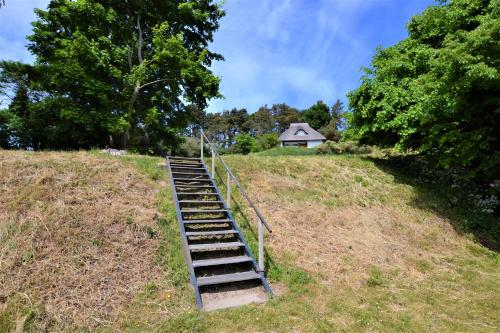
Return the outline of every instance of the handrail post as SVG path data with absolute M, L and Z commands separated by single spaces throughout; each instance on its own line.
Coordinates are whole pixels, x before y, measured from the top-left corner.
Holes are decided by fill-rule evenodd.
M 231 204 L 231 176 L 228 170 L 227 173 L 227 207 L 230 208 Z
M 211 149 L 212 169 L 212 178 L 216 179 L 215 178 L 215 153 L 213 148 Z
M 264 238 L 263 223 L 261 219 L 259 217 L 258 230 L 258 264 L 260 272 L 264 272 Z
M 203 130 L 200 130 L 200 157 L 203 162 L 203 156 L 204 152 L 203 151 L 204 145 L 203 134 Z

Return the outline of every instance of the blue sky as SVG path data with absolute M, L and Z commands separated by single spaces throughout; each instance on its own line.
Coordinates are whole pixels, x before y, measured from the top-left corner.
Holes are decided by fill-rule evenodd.
M 208 110 L 214 112 L 235 107 L 244 108 L 253 113 L 262 105 L 284 102 L 299 109 L 306 108 L 321 99 L 331 105 L 338 98 L 346 102 L 346 93 L 357 87 L 361 75 L 360 68 L 369 64 L 375 48 L 389 46 L 406 37 L 406 24 L 411 17 L 435 2 L 431 0 L 225 0 L 226 13 L 211 49 L 222 54 L 226 60 L 213 65 L 214 73 L 222 78 L 221 91 L 226 98 L 212 101 Z M 31 31 L 30 22 L 34 20 L 33 7 L 45 8 L 49 0 L 6 0 L 7 5 L 0 10 L 0 59 L 33 61 L 25 46 L 27 42 L 25 38 Z

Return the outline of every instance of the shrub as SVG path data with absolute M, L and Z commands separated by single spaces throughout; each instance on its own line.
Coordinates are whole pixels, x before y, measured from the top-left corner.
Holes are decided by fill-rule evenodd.
M 328 143 L 330 142 L 328 141 L 320 145 L 316 148 L 316 153 L 319 154 L 329 154 L 331 153 L 331 149 Z
M 336 125 L 331 122 L 330 123 L 323 127 L 318 130 L 319 132 L 325 136 L 327 140 L 336 141 L 334 142 L 339 142 L 342 136 L 342 134 L 336 127 Z
M 278 134 L 274 133 L 269 133 L 271 134 L 266 134 L 258 135 L 256 138 L 256 143 L 253 150 L 255 152 L 257 152 L 274 148 L 279 145 Z
M 365 145 L 360 145 L 356 142 L 352 141 L 340 142 L 337 143 L 332 141 L 327 141 L 320 145 L 316 150 L 317 154 L 368 154 L 372 152 L 373 148 L 369 146 Z
M 235 137 L 234 152 L 236 153 L 240 153 L 245 155 L 251 152 L 254 148 L 256 144 L 255 140 L 251 135 L 247 134 L 240 134 Z

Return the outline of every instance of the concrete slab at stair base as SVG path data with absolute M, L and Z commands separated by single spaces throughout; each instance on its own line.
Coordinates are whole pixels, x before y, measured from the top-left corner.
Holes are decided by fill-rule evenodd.
M 205 311 L 211 311 L 215 310 L 241 306 L 256 303 L 263 303 L 268 300 L 268 296 L 263 287 L 255 283 L 254 285 L 242 286 L 229 285 L 225 286 L 223 285 L 218 287 L 201 293 Z

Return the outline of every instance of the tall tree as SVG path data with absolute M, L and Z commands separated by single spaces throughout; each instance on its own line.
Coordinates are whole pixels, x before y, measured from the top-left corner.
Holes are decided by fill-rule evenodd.
M 206 124 L 205 130 L 209 137 L 210 138 L 219 143 L 224 147 L 227 148 L 234 143 L 234 139 L 237 134 L 248 133 L 249 129 L 247 126 L 248 117 L 249 117 L 246 109 L 240 109 L 234 108 L 230 110 L 226 110 L 221 113 L 208 114 Z
M 248 132 L 249 128 L 247 126 L 247 121 L 249 116 L 246 109 L 240 109 L 234 108 L 229 111 L 225 111 L 223 112 L 226 116 L 227 127 L 229 135 L 229 139 L 231 142 L 237 134 L 244 133 Z
M 366 70 L 360 87 L 349 94 L 349 104 L 352 111 L 349 122 L 351 136 L 370 143 L 395 146 L 404 149 L 411 149 L 428 157 L 440 167 L 467 167 L 473 175 L 490 180 L 498 178 L 500 167 L 500 66 L 500 0 L 452 0 L 428 8 L 420 15 L 414 16 L 408 25 L 409 37 L 395 45 L 385 49 L 379 49 L 373 58 L 371 68 Z
M 338 99 L 337 99 L 333 106 L 331 108 L 331 118 L 330 122 L 333 123 L 336 129 L 339 130 L 345 126 L 344 105 L 345 104 Z
M 226 128 L 227 128 L 225 119 L 223 118 L 222 113 L 218 112 L 219 113 L 208 113 L 206 119 L 205 124 L 204 131 L 208 138 L 218 143 L 222 143 L 225 145 L 227 141 L 227 132 Z
M 331 108 L 331 112 L 330 116 L 331 118 L 328 124 L 318 130 L 329 140 L 334 141 L 339 141 L 341 137 L 341 129 L 344 125 L 344 105 L 338 98 L 335 103 Z
M 186 112 L 187 110 L 189 120 L 188 129 L 190 135 L 195 137 L 200 135 L 200 130 L 206 127 L 207 118 L 207 114 L 205 110 L 201 108 L 194 104 L 186 105 Z
M 271 112 L 274 118 L 276 130 L 279 134 L 288 129 L 291 123 L 296 123 L 301 121 L 301 113 L 295 108 L 291 107 L 284 103 L 279 104 L 274 104 L 271 108 Z
M 303 112 L 302 116 L 304 121 L 308 123 L 311 127 L 315 129 L 319 129 L 324 126 L 327 125 L 331 118 L 328 105 L 321 101 L 319 101 Z
M 34 104 L 42 98 L 42 93 L 37 90 L 40 73 L 32 66 L 18 62 L 6 61 L 0 63 L 0 95 L 8 101 L 10 101 L 8 109 L 0 110 L 0 136 L 3 138 L 1 146 L 5 148 L 13 147 L 18 148 L 32 148 L 37 149 L 46 147 L 50 129 L 45 122 L 50 118 L 50 113 L 40 114 L 37 110 Z
M 125 147 L 133 147 L 146 152 L 154 151 L 159 152 L 176 145 L 176 136 L 187 124 L 189 116 L 184 103 L 194 104 L 203 109 L 207 104 L 207 100 L 218 96 L 219 79 L 212 74 L 210 67 L 214 60 L 222 60 L 221 56 L 208 49 L 223 13 L 218 4 L 210 0 L 110 0 L 52 0 L 47 10 L 35 10 L 39 20 L 34 22 L 29 48 L 36 57 L 36 66 L 42 68 L 44 74 L 43 89 L 47 93 L 43 101 L 45 107 L 58 112 L 53 125 L 59 129 L 61 139 L 58 143 L 61 148 L 84 147 L 113 143 Z
M 250 129 L 250 130 L 253 135 L 259 135 L 273 132 L 275 125 L 275 121 L 270 109 L 266 106 L 262 106 L 254 113 L 250 115 L 248 120 L 245 126 Z

